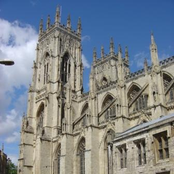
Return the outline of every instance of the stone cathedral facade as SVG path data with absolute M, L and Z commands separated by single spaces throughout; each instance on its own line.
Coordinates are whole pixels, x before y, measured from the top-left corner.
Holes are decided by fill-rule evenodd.
M 127 47 L 123 53 L 120 45 L 115 53 L 113 38 L 110 42 L 110 52 L 106 55 L 102 46 L 101 51 L 101 55 L 98 59 L 95 48 L 93 54 L 93 62 L 91 66 L 91 71 L 89 79 L 89 92 L 83 93 L 83 71 L 81 37 L 81 22 L 79 18 L 76 32 L 72 30 L 70 16 L 68 17 L 66 26 L 60 23 L 60 11 L 57 7 L 54 25 L 50 24 L 50 17 L 47 18 L 46 30 L 43 30 L 43 20 L 40 24 L 38 43 L 36 49 L 36 59 L 33 65 L 33 76 L 28 95 L 28 107 L 27 114 L 23 119 L 21 131 L 20 156 L 19 155 L 18 174 L 122 174 L 143 173 L 152 174 L 156 173 L 169 174 L 174 173 L 174 95 L 174 56 L 159 62 L 157 47 L 152 33 L 151 38 L 150 50 L 152 65 L 148 65 L 147 61 L 145 60 L 143 69 L 133 73 L 129 70 L 129 56 Z

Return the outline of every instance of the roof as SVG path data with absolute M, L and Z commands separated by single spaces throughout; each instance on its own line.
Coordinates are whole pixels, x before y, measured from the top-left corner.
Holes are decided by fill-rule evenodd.
M 139 130 L 141 130 L 149 128 L 151 126 L 157 124 L 155 123 L 160 123 L 164 121 L 168 120 L 172 118 L 174 119 L 174 113 L 164 116 L 161 116 L 161 117 L 145 123 L 140 124 L 131 128 L 116 136 L 116 140 L 118 138 L 120 138 L 131 133 L 133 133 Z

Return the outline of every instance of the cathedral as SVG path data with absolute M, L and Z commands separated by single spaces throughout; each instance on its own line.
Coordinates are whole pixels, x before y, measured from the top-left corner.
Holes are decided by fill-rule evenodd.
M 123 53 L 120 45 L 115 53 L 114 43 L 113 39 L 110 40 L 110 47 L 108 55 L 104 54 L 104 47 L 101 48 L 101 57 L 97 57 L 96 50 L 93 51 L 93 60 L 89 80 L 89 92 L 83 93 L 83 71 L 81 37 L 81 21 L 79 18 L 76 31 L 72 30 L 70 15 L 68 17 L 66 26 L 60 23 L 60 11 L 57 7 L 54 24 L 51 24 L 49 15 L 48 17 L 45 31 L 43 28 L 43 21 L 40 22 L 38 42 L 36 48 L 36 58 L 33 64 L 33 75 L 31 85 L 28 92 L 28 105 L 27 114 L 23 118 L 21 130 L 21 134 L 20 151 L 18 163 L 18 174 L 174 174 L 174 64 L 174 57 L 170 57 L 159 62 L 157 46 L 153 34 L 151 34 L 151 42 L 150 46 L 151 60 L 152 64 L 148 65 L 147 60 L 144 61 L 144 68 L 135 72 L 131 72 L 129 66 L 129 56 L 127 47 Z

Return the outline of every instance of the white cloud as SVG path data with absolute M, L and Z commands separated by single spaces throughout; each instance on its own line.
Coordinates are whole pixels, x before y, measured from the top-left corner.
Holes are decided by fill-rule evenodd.
M 35 59 L 35 49 L 38 37 L 37 33 L 33 27 L 27 24 L 23 24 L 17 21 L 11 23 L 8 21 L 0 18 L 0 59 L 10 59 L 14 61 L 16 65 L 10 66 L 6 66 L 0 65 L 0 75 L 1 73 L 0 82 L 1 85 L 0 90 L 0 104 L 1 102 L 0 109 L 1 110 L 0 117 L 0 124 L 1 122 L 0 131 L 0 135 L 5 137 L 6 142 L 11 143 L 18 139 L 17 138 L 18 135 L 16 131 L 20 126 L 21 122 L 21 117 L 23 112 L 26 108 L 27 96 L 27 92 L 23 91 L 17 94 L 14 92 L 18 91 L 19 92 L 22 86 L 27 89 L 31 80 L 33 59 Z M 10 111 L 8 108 L 10 105 Z M 7 112 L 8 109 L 8 114 Z
M 10 154 L 9 153 L 8 158 L 10 158 L 13 164 L 14 163 L 17 167 L 18 161 L 18 156 L 14 154 Z
M 85 35 L 84 37 L 83 35 L 81 39 L 83 43 L 85 41 L 90 41 L 90 39 L 91 39 L 89 35 Z
M 90 68 L 90 65 L 84 54 L 82 54 L 82 60 L 84 68 Z
M 159 60 L 163 60 L 170 57 L 170 55 L 165 53 L 161 53 L 160 55 L 159 53 Z
M 144 64 L 145 57 L 146 59 L 149 55 L 149 54 L 144 52 L 141 52 L 137 53 L 134 57 L 132 62 L 130 63 L 136 65 L 137 68 L 143 68 Z M 147 61 L 149 62 L 148 58 Z
M 8 144 L 9 143 L 18 142 L 20 139 L 20 133 L 18 132 L 13 132 L 12 136 L 7 137 L 5 140 Z
M 17 126 L 17 120 L 16 120 L 18 116 L 16 111 L 14 109 L 12 110 L 6 115 L 5 116 L 5 117 L 2 121 L 2 117 L 1 119 L 0 134 L 1 135 L 12 133 L 10 132 L 13 131 Z

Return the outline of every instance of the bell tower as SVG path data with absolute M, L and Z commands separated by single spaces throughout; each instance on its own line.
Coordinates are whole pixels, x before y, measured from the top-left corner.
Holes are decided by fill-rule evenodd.
M 39 36 L 36 51 L 36 59 L 33 64 L 33 73 L 32 82 L 29 90 L 28 99 L 28 107 L 27 114 L 23 120 L 23 128 L 21 134 L 21 138 L 20 151 L 21 153 L 19 161 L 19 171 L 22 173 L 29 174 L 33 171 L 38 174 L 45 174 L 50 173 L 52 163 L 51 162 L 51 150 L 52 144 L 51 140 L 58 136 L 61 133 L 71 133 L 72 129 L 71 122 L 72 124 L 71 103 L 72 98 L 78 99 L 81 96 L 83 87 L 82 84 L 83 67 L 81 55 L 81 19 L 78 20 L 77 31 L 72 30 L 70 14 L 68 17 L 66 26 L 60 23 L 61 18 L 59 6 L 57 8 L 54 23 L 52 24 L 50 15 L 48 15 L 45 29 L 42 18 L 39 27 Z M 26 157 L 31 160 L 25 160 Z M 24 142 L 29 142 L 26 144 L 22 143 Z M 43 156 L 48 158 L 42 158 Z

